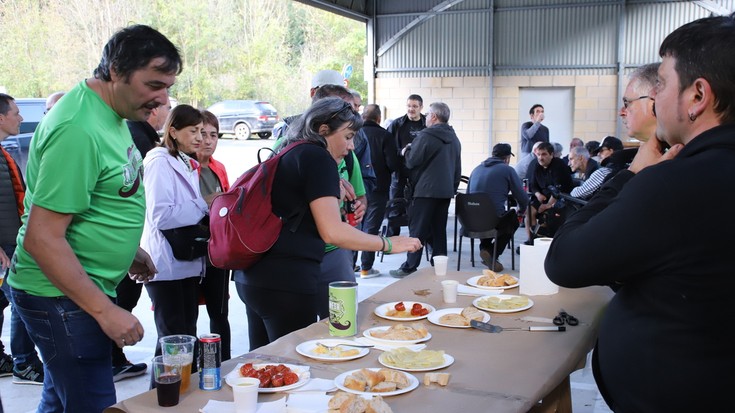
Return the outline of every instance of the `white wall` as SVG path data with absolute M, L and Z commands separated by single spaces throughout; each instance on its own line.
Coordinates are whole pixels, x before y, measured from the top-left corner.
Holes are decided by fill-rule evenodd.
M 564 155 L 568 154 L 569 143 L 573 137 L 574 111 L 574 87 L 520 87 L 519 118 L 522 123 L 530 120 L 529 111 L 532 106 L 537 103 L 543 105 L 545 112 L 545 119 L 542 123 L 549 128 L 550 138 L 550 142 L 559 142 L 564 148 Z M 518 126 L 519 135 L 518 140 L 520 143 L 520 123 Z

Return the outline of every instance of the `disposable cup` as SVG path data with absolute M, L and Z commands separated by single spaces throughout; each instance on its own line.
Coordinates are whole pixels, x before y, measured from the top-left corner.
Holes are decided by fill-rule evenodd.
M 167 363 L 181 365 L 181 391 L 182 393 L 188 390 L 190 385 L 192 370 L 192 366 L 194 359 L 194 350 L 196 342 L 196 337 L 187 335 L 173 335 L 160 338 L 163 360 Z
M 447 272 L 448 260 L 447 256 L 433 256 L 435 275 L 440 276 L 445 276 Z
M 258 391 L 260 383 L 258 378 L 243 377 L 241 378 L 235 378 L 227 381 L 232 388 L 235 408 L 235 413 L 255 413 L 257 409 Z
M 162 356 L 155 356 L 152 361 L 152 367 L 154 379 L 156 386 L 158 405 L 164 407 L 169 407 L 178 405 L 180 396 L 180 383 L 182 379 L 181 372 L 181 366 L 177 364 L 166 363 Z
M 458 281 L 454 280 L 445 280 L 441 282 L 442 286 L 443 295 L 443 299 L 445 303 L 455 303 L 457 300 Z

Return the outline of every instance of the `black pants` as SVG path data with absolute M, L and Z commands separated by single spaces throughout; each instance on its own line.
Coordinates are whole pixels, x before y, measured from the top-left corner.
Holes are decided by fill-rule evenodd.
M 245 303 L 248 322 L 248 328 L 250 347 L 248 351 L 252 351 L 269 343 L 287 334 L 310 325 L 316 321 L 316 309 L 317 295 L 302 293 L 268 289 L 246 285 L 236 282 L 236 289 L 239 297 Z
M 386 206 L 390 195 L 386 192 L 379 192 L 373 191 L 369 199 L 362 229 L 366 234 L 376 235 L 378 234 L 385 214 Z M 363 251 L 361 254 L 361 270 L 368 270 L 373 268 L 375 257 L 375 252 L 371 251 Z
M 409 232 L 411 237 L 418 238 L 424 246 L 429 239 L 432 243 L 432 257 L 438 255 L 447 255 L 446 231 L 448 210 L 450 203 L 450 199 L 428 198 L 414 198 L 409 209 Z M 423 248 L 415 252 L 408 252 L 406 261 L 401 265 L 401 269 L 407 272 L 415 272 L 421 261 L 423 253 Z
M 181 280 L 163 281 L 156 281 L 150 282 L 145 285 L 154 307 L 154 319 L 157 329 L 158 339 L 170 335 L 186 335 L 197 336 L 196 325 L 198 314 L 198 294 L 200 277 L 192 277 Z M 161 355 L 161 348 L 160 341 L 157 341 L 155 355 Z M 197 346 L 195 346 L 195 361 L 198 353 Z M 196 371 L 196 362 L 192 367 L 192 372 Z
M 399 172 L 394 172 L 391 177 L 390 195 L 390 199 L 405 198 L 405 188 L 407 184 L 407 176 Z M 387 235 L 390 236 L 400 235 L 400 226 L 389 226 L 388 228 Z
M 223 361 L 231 359 L 231 329 L 228 319 L 229 307 L 228 303 L 229 299 L 229 293 L 230 271 L 221 269 L 211 266 L 207 266 L 205 276 L 199 286 L 199 290 L 204 298 L 206 303 L 206 308 L 210 321 L 210 333 L 220 334 L 221 342 L 221 360 Z
M 506 248 L 511 239 L 514 235 L 519 226 L 518 218 L 515 210 L 511 209 L 501 216 L 497 228 L 498 233 L 497 240 L 497 257 L 500 257 Z M 480 242 L 480 249 L 484 249 L 492 253 L 493 249 L 493 238 L 483 239 Z
M 130 279 L 126 274 L 116 288 L 117 297 L 115 300 L 116 304 L 127 311 L 132 312 L 140 298 L 143 284 Z M 122 366 L 128 363 L 128 361 L 122 349 L 115 342 L 111 340 L 112 366 Z

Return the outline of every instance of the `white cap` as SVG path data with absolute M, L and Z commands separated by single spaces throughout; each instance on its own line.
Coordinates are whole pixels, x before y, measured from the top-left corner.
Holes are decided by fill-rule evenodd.
M 332 84 L 340 86 L 344 86 L 344 77 L 338 72 L 334 70 L 321 70 L 312 77 L 311 88 L 317 88 L 327 84 Z

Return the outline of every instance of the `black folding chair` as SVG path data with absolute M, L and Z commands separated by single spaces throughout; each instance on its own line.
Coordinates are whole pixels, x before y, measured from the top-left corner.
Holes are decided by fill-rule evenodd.
M 479 193 L 465 194 L 459 193 L 456 197 L 456 214 L 461 227 L 459 231 L 459 242 L 457 266 L 457 272 L 460 268 L 462 245 L 462 238 L 466 237 L 470 238 L 471 257 L 471 263 L 473 267 L 475 266 L 474 253 L 474 239 L 484 239 L 495 238 L 492 260 L 493 264 L 497 259 L 497 238 L 498 232 L 496 228 L 499 222 L 499 218 L 496 213 L 492 200 L 488 194 L 484 193 Z

